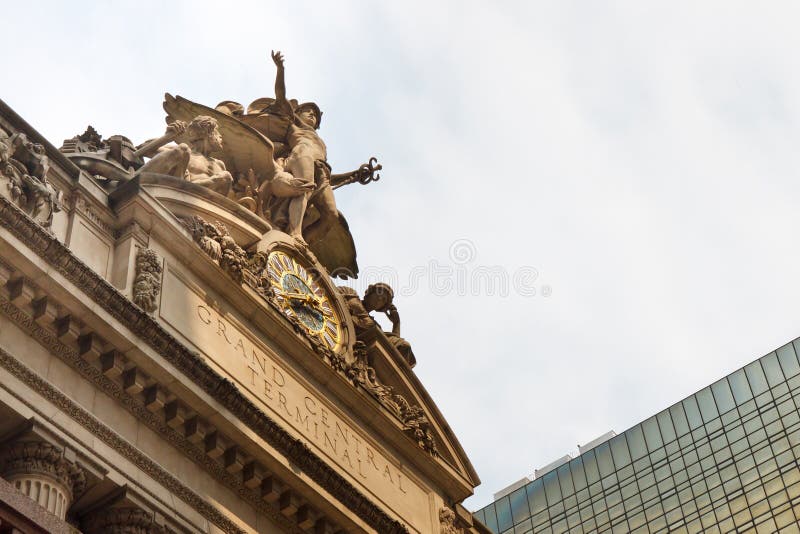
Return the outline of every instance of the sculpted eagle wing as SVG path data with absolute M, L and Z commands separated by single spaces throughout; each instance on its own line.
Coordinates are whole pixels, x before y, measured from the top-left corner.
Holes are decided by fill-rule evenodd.
M 163 107 L 169 118 L 189 122 L 198 115 L 205 115 L 213 118 L 217 121 L 223 140 L 223 152 L 211 154 L 224 162 L 228 170 L 235 176 L 246 173 L 249 169 L 253 170 L 260 181 L 270 178 L 275 173 L 274 151 L 274 145 L 269 139 L 250 126 L 234 117 L 211 108 L 191 101 L 180 96 L 173 96 L 167 93 L 164 100 Z

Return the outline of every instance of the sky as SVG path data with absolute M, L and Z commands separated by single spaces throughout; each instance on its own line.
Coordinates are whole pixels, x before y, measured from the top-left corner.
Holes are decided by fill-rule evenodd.
M 285 52 L 287 96 L 317 102 L 324 112 L 321 131 L 334 172 L 350 171 L 374 155 L 385 166 L 378 183 L 340 188 L 335 195 L 355 238 L 362 273 L 356 288 L 380 280 L 394 285 L 404 336 L 411 342 L 418 362 L 415 370 L 455 432 L 483 482 L 465 505 L 473 511 L 492 501 L 492 494 L 611 429 L 619 432 L 800 335 L 800 31 L 800 5 L 795 2 L 681 1 L 303 2 L 14 2 L 4 7 L 6 48 L 0 97 L 56 146 L 92 124 L 103 136 L 122 134 L 138 143 L 164 132 L 164 91 L 212 106 L 225 99 L 244 103 L 273 94 L 274 67 L 268 55 L 273 49 Z

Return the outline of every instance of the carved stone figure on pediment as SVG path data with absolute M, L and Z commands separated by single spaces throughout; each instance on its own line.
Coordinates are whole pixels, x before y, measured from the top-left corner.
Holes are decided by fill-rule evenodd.
M 397 309 L 393 302 L 393 289 L 386 283 L 377 283 L 369 286 L 365 292 L 363 299 L 359 299 L 357 292 L 353 289 L 346 286 L 339 286 L 339 290 L 347 303 L 358 337 L 369 336 L 369 331 L 378 326 L 369 313 L 374 311 L 384 313 L 393 325 L 392 330 L 384 333 L 392 344 L 412 367 L 417 363 L 410 345 L 400 334 L 400 317 Z
M 223 142 L 217 121 L 209 116 L 200 115 L 193 118 L 188 124 L 177 119 L 168 125 L 164 136 L 144 144 L 137 151 L 137 155 L 153 157 L 139 169 L 139 173 L 148 172 L 167 175 L 185 179 L 190 182 L 204 186 L 222 195 L 227 195 L 233 182 L 231 174 L 227 170 L 223 161 L 213 157 L 209 154 L 223 150 Z M 173 140 L 179 144 L 168 145 Z
M 333 174 L 327 162 L 326 146 L 318 134 L 322 113 L 317 105 L 310 102 L 302 104 L 286 98 L 283 55 L 274 51 L 272 58 L 278 70 L 275 85 L 275 98 L 259 98 L 245 110 L 241 104 L 228 100 L 221 102 L 213 109 L 182 98 L 165 95 L 164 108 L 168 115 L 168 121 L 187 121 L 198 115 L 207 115 L 217 120 L 223 140 L 223 148 L 213 155 L 222 159 L 234 179 L 228 196 L 271 223 L 273 227 L 304 241 L 333 277 L 355 278 L 358 273 L 354 243 L 344 216 L 337 209 L 333 190 L 344 185 L 357 182 L 363 184 L 378 180 L 381 167 L 374 157 L 354 171 L 343 174 Z
M 45 228 L 52 226 L 53 214 L 61 210 L 61 195 L 47 178 L 50 167 L 50 162 L 43 145 L 29 141 L 26 135 L 20 132 L 9 135 L 0 129 L 0 194 L 8 198 Z

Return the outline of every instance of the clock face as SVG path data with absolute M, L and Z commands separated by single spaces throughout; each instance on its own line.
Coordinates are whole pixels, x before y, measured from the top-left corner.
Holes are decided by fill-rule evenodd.
M 268 255 L 267 270 L 270 288 L 287 316 L 296 318 L 309 334 L 316 336 L 330 349 L 335 349 L 340 345 L 342 337 L 341 321 L 337 317 L 330 299 L 324 289 L 301 263 L 284 252 L 274 251 Z

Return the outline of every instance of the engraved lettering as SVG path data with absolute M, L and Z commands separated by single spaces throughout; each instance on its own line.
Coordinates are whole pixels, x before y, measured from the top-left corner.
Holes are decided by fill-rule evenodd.
M 351 469 L 353 468 L 353 465 L 350 459 L 349 453 L 347 449 L 345 448 L 343 453 L 342 455 L 342 459 L 347 461 L 347 462 Z
M 258 369 L 254 366 L 257 364 L 261 369 L 263 374 L 266 375 L 266 364 L 265 357 L 261 357 L 257 354 L 255 349 L 253 349 L 251 355 L 251 364 L 254 369 Z
M 232 342 L 229 340 L 227 335 L 225 323 L 220 319 L 218 319 L 218 326 L 217 333 L 218 335 L 222 335 L 229 345 Z
M 366 479 L 368 477 L 363 473 L 362 468 L 362 462 L 360 458 L 358 460 L 357 458 L 358 468 L 358 473 L 361 477 Z
M 367 454 L 367 458 L 369 462 L 373 465 L 376 471 L 380 471 L 376 463 L 375 463 L 373 451 L 369 448 L 368 447 L 366 448 Z
M 334 438 L 332 442 L 327 432 L 323 432 L 324 442 L 327 445 L 336 453 L 337 449 L 337 441 L 335 437 Z
M 264 393 L 267 398 L 271 400 L 275 399 L 274 398 L 272 394 L 272 385 L 268 380 L 264 379 Z
M 303 386 L 276 361 L 271 351 L 257 342 L 207 303 L 197 301 L 189 305 L 188 312 L 194 307 L 199 321 L 205 326 L 215 325 L 214 329 L 198 329 L 196 325 L 194 332 L 201 332 L 204 339 L 212 342 L 211 351 L 204 351 L 247 390 L 258 396 L 265 407 L 282 416 L 288 424 L 342 468 L 348 471 L 358 480 L 366 485 L 391 486 L 398 497 L 415 500 L 418 495 L 416 484 L 406 476 L 378 449 L 374 449 L 359 431 L 337 416 L 320 397 Z M 184 313 L 181 317 L 185 321 L 188 315 Z
M 243 338 L 240 337 L 238 343 L 235 345 L 234 350 L 239 350 L 240 348 L 243 357 L 246 358 L 246 354 L 244 346 Z
M 292 415 L 290 411 L 287 406 L 287 399 L 285 395 L 281 392 L 279 392 L 278 395 L 278 404 L 283 407 L 289 417 Z
M 302 426 L 304 423 L 306 431 L 310 430 L 309 429 L 309 416 L 307 415 L 303 416 L 300 410 L 300 406 L 295 406 L 296 412 L 295 421 Z
M 306 409 L 309 413 L 313 415 L 317 415 L 317 412 L 315 410 L 316 406 L 316 402 L 310 397 L 309 396 L 305 396 L 304 401 Z
M 335 423 L 336 428 L 336 432 L 342 437 L 346 445 L 349 445 L 348 434 L 348 430 L 346 427 L 343 429 L 338 420 Z
M 391 483 L 394 484 L 393 478 L 392 478 L 390 470 L 389 465 L 387 464 L 384 470 L 383 476 L 384 478 L 388 478 Z
M 404 493 L 407 493 L 407 490 L 403 487 L 402 480 L 403 480 L 402 475 L 399 471 L 398 474 L 398 485 L 399 489 Z
M 328 415 L 324 408 L 322 409 L 321 410 L 321 423 L 327 428 L 331 427 L 327 420 L 327 415 Z
M 273 382 L 279 386 L 279 387 L 283 387 L 286 383 L 285 379 L 280 371 L 274 366 L 273 367 Z
M 198 316 L 203 323 L 207 325 L 211 325 L 211 312 L 204 306 L 198 304 L 197 310 Z

